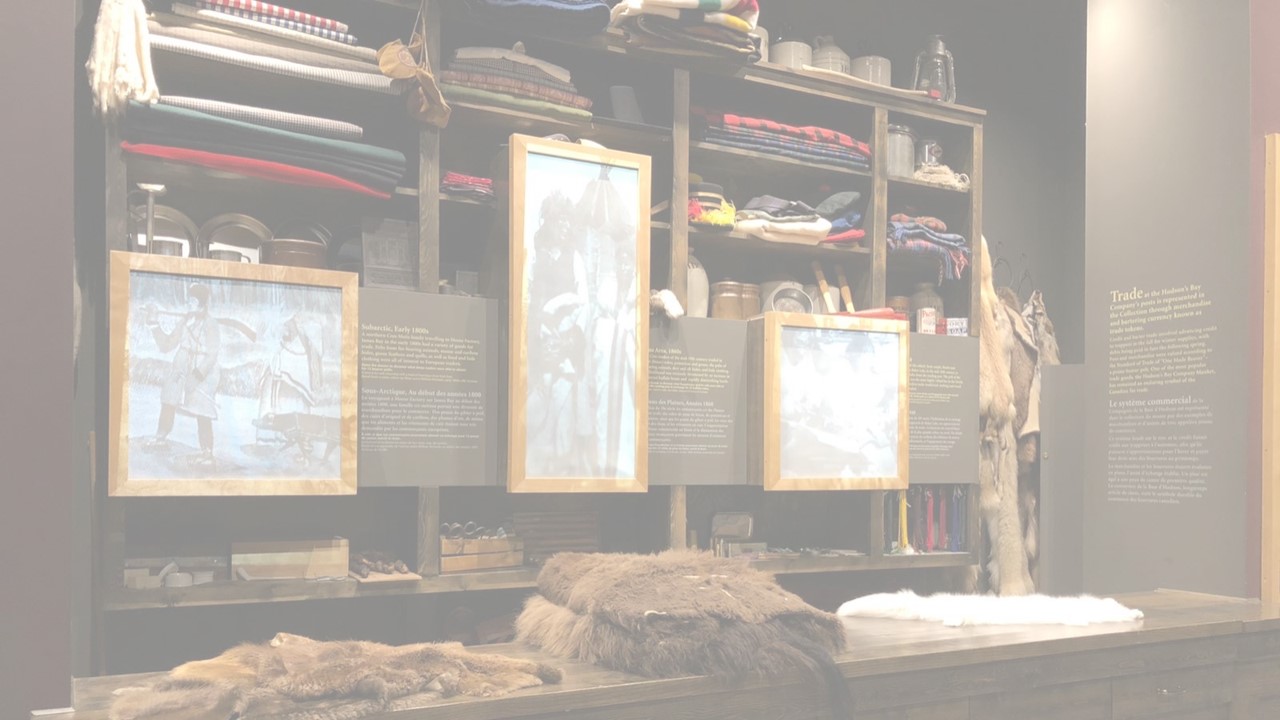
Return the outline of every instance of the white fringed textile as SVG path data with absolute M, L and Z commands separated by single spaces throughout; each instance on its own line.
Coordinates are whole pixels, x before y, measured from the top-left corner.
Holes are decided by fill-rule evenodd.
M 922 597 L 908 590 L 898 592 L 871 595 L 846 602 L 837 611 L 838 616 L 939 622 L 950 627 L 977 625 L 1058 625 L 1081 626 L 1105 623 L 1135 622 L 1143 618 L 1142 611 L 1128 608 L 1113 599 L 1085 595 L 1074 597 L 1056 597 L 1041 595 L 1007 596 L 939 594 Z
M 96 109 L 105 116 L 119 115 L 131 100 L 150 104 L 159 99 L 159 91 L 152 68 L 146 9 L 142 0 L 103 0 L 96 23 L 93 45 L 86 67 Z

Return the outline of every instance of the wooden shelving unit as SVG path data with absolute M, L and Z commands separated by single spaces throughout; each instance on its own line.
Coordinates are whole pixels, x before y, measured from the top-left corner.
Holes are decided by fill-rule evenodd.
M 670 274 L 652 279 L 685 300 L 690 249 L 758 257 L 763 261 L 839 261 L 866 278 L 864 307 L 884 306 L 889 275 L 885 233 L 892 191 L 926 193 L 963 210 L 963 219 L 953 229 L 973 241 L 982 235 L 982 110 L 939 103 L 767 64 L 744 66 L 692 60 L 632 49 L 618 32 L 609 32 L 581 42 L 536 38 L 589 64 L 595 59 L 643 63 L 671 93 L 669 118 L 645 117 L 662 125 L 638 125 L 600 117 L 581 123 L 455 101 L 447 129 L 419 128 L 407 122 L 403 143 L 416 150 L 417 176 L 406 178 L 389 201 L 274 185 L 150 161 L 125 160 L 113 131 L 108 130 L 106 168 L 107 250 L 125 250 L 129 189 L 143 178 L 197 191 L 262 194 L 339 207 L 396 206 L 419 223 L 419 292 L 437 292 L 440 273 L 442 206 L 500 214 L 505 205 L 440 192 L 442 148 L 516 133 L 548 134 L 557 132 L 655 156 L 655 168 L 670 168 L 671 178 L 657 177 L 655 200 L 670 199 L 674 208 L 684 208 L 691 168 L 712 168 L 726 176 L 751 175 L 778 183 L 780 194 L 793 182 L 840 183 L 864 191 L 870 199 L 864 224 L 868 236 L 856 247 L 807 246 L 771 243 L 744 235 L 691 229 L 682 212 L 651 224 L 658 250 L 668 255 Z M 745 99 L 755 87 L 845 109 L 856 108 L 871 124 L 850 130 L 873 147 L 872 167 L 867 172 L 717 145 L 691 137 L 694 77 L 741 85 Z M 235 583 L 179 589 L 144 590 L 105 589 L 95 601 L 98 617 L 104 612 L 352 598 L 425 595 L 534 587 L 535 569 L 439 576 L 438 571 L 441 492 L 438 488 L 418 489 L 417 567 L 426 577 L 421 581 L 376 590 L 348 582 Z M 967 152 L 971 191 L 960 192 L 887 175 L 885 151 L 890 113 L 941 123 L 971 139 Z M 155 61 L 161 76 L 186 76 L 197 86 L 236 82 L 262 93 L 297 90 L 307 105 L 330 107 L 354 118 L 404 112 L 397 97 L 204 62 L 180 54 L 160 52 Z M 955 567 L 977 564 L 977 551 L 901 556 L 883 554 L 883 492 L 871 492 L 866 522 L 867 554 L 854 556 L 777 558 L 753 563 L 779 575 Z M 112 584 L 126 529 L 120 500 L 108 500 L 99 480 L 93 532 L 100 589 Z M 432 67 L 445 68 L 441 55 L 453 16 L 447 0 L 429 0 L 427 8 Z M 668 546 L 685 547 L 687 519 L 684 487 L 670 490 Z M 362 0 L 349 5 L 373 4 L 404 11 L 406 27 L 418 9 L 418 0 Z M 970 538 L 978 537 L 976 493 L 970 493 Z M 978 307 L 975 278 L 967 291 L 971 309 Z M 970 334 L 978 334 L 977 313 L 970 311 Z M 973 243 L 973 265 L 980 263 L 981 246 Z M 98 434 L 105 437 L 105 407 Z

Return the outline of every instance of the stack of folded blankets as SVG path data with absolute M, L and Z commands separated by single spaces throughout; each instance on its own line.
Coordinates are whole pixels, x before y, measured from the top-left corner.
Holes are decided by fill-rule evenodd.
M 832 195 L 817 206 L 816 212 L 831 223 L 829 234 L 822 240 L 822 244 L 845 245 L 855 245 L 865 238 L 866 233 L 862 226 L 864 214 L 861 193 L 854 191 L 844 191 Z
M 818 245 L 828 236 L 832 228 L 832 223 L 820 215 L 817 210 L 803 202 L 787 200 L 769 195 L 763 195 L 754 198 L 736 213 L 734 230 L 766 241 L 804 245 Z
M 201 0 L 193 3 L 174 2 L 171 14 L 155 13 L 149 21 L 150 46 L 153 52 L 160 51 L 256 70 L 288 78 L 301 79 L 388 94 L 400 94 L 406 83 L 385 77 L 378 67 L 376 50 L 358 46 L 343 23 L 254 0 Z
M 163 97 L 154 105 L 131 102 L 120 126 L 124 152 L 209 168 L 286 184 L 342 190 L 380 198 L 389 198 L 406 171 L 406 159 L 401 152 L 357 142 L 363 134 L 359 127 L 330 120 L 196 98 Z
M 956 280 L 961 278 L 970 261 L 970 250 L 965 238 L 961 235 L 948 233 L 946 224 L 937 218 L 926 216 L 915 217 L 900 213 L 891 216 L 887 232 L 887 244 L 891 253 L 915 254 L 936 256 L 940 264 L 940 278 Z
M 579 93 L 572 83 L 569 71 L 559 66 L 528 56 L 519 44 L 513 49 L 482 47 L 466 47 L 458 49 L 447 70 L 441 73 L 441 90 L 448 101 L 523 111 L 573 121 L 590 122 L 592 101 Z
M 772 120 L 702 110 L 698 112 L 706 123 L 704 138 L 706 142 L 732 148 L 749 150 L 807 162 L 824 164 L 861 172 L 871 172 L 871 151 L 868 145 L 846 134 L 820 127 L 806 126 L 799 127 L 776 122 Z
M 491 178 L 471 176 L 452 171 L 447 171 L 441 182 L 440 190 L 451 195 L 481 201 L 488 201 L 493 199 L 494 195 Z
M 474 20 L 486 26 L 513 28 L 522 32 L 551 37 L 576 38 L 597 34 L 606 28 L 610 20 L 610 10 L 608 4 L 602 0 L 465 0 L 468 11 Z
M 760 54 L 750 34 L 755 29 L 759 16 L 759 0 L 620 0 L 612 10 L 611 25 L 625 32 L 629 44 L 667 53 L 692 56 L 733 58 L 748 62 L 758 62 Z

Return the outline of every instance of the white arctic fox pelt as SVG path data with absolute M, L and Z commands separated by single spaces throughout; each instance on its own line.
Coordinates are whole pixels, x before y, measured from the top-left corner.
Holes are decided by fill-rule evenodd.
M 1058 625 L 1081 626 L 1104 623 L 1133 622 L 1143 619 L 1142 611 L 1125 607 L 1114 599 L 1089 596 L 1055 597 L 1040 595 L 1010 596 L 941 594 L 922 597 L 908 589 L 899 592 L 869 595 L 846 602 L 836 611 L 839 616 L 939 622 L 948 627 L 979 625 Z

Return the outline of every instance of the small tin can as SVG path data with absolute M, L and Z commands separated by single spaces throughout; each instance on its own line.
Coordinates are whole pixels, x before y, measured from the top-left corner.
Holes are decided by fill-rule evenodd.
M 946 322 L 946 334 L 950 336 L 966 336 L 969 334 L 968 329 L 968 318 L 948 318 Z
M 922 308 L 917 311 L 917 321 L 916 325 L 918 333 L 927 334 L 937 334 L 937 310 L 934 308 Z
M 711 290 L 711 317 L 725 319 L 744 319 L 742 314 L 743 308 L 743 284 L 732 281 L 722 281 L 713 284 Z

